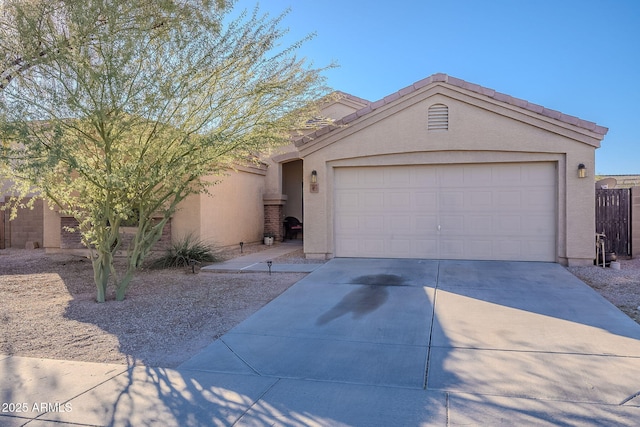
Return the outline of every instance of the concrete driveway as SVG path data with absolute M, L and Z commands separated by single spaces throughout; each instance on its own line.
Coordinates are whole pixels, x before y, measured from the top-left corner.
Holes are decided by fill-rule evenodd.
M 364 259 L 335 259 L 322 266 L 194 358 L 181 365 L 181 369 L 273 378 L 274 382 L 240 420 L 240 425 L 278 424 L 413 425 L 637 425 L 640 414 L 640 326 L 559 265 L 541 263 Z
M 361 259 L 334 259 L 316 270 L 177 369 L 49 360 L 0 355 L 1 425 L 39 427 L 55 425 L 146 426 L 435 426 L 486 425 L 599 426 L 606 425 L 637 426 L 640 419 L 640 326 L 559 265 L 542 263 Z

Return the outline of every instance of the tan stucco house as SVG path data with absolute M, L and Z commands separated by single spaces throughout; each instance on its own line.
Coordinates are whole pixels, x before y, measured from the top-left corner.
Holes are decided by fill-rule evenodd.
M 347 94 L 327 104 L 322 114 L 336 121 L 296 139 L 290 146 L 265 156 L 263 165 L 234 170 L 208 195 L 195 196 L 186 201 L 171 221 L 169 234 L 174 239 L 191 231 L 220 246 L 259 241 L 266 232 L 282 238 L 282 220 L 290 215 L 304 222 L 304 253 L 311 258 L 360 257 L 547 261 L 571 265 L 590 264 L 594 257 L 594 155 L 608 129 L 595 124 L 443 74 L 435 74 L 373 103 Z M 59 217 L 48 209 L 44 215 L 44 246 L 53 251 L 65 246 Z

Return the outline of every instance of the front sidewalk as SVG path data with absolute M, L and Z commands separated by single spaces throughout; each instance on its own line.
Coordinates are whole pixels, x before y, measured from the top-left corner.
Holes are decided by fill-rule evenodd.
M 269 266 L 268 261 L 272 261 L 271 268 L 271 272 L 296 273 L 306 273 L 311 272 L 318 268 L 323 263 L 287 263 L 273 262 L 273 260 L 299 250 L 302 248 L 300 241 L 291 241 L 279 243 L 267 249 L 238 257 L 226 261 L 205 266 L 201 268 L 201 272 L 269 272 Z

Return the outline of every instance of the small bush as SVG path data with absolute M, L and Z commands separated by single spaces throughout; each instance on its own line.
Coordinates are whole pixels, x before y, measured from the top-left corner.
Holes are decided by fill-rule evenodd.
M 188 235 L 176 243 L 173 243 L 163 256 L 153 261 L 151 268 L 167 268 L 184 267 L 189 266 L 189 261 L 194 260 L 200 263 L 207 262 L 214 262 L 218 260 L 214 252 L 214 247 L 204 243 L 200 240 L 192 235 Z

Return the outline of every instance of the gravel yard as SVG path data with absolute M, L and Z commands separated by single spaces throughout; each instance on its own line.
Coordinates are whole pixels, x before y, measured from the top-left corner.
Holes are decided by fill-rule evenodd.
M 95 288 L 90 260 L 77 256 L 58 254 L 46 255 L 43 250 L 23 250 L 7 249 L 0 251 L 0 321 L 2 325 L 0 340 L 0 354 L 84 361 L 174 367 L 186 360 L 304 277 L 304 273 L 281 273 L 270 275 L 262 273 L 187 273 L 187 269 L 157 270 L 142 270 L 135 277 L 124 302 L 115 302 L 113 292 L 104 304 L 95 303 Z M 245 245 L 244 254 L 263 249 L 264 245 Z M 306 262 L 297 254 L 292 254 L 286 262 Z M 223 253 L 224 259 L 240 255 L 238 249 Z M 273 262 L 285 262 L 277 259 Z
M 640 323 L 640 259 L 623 260 L 619 260 L 622 269 L 618 270 L 593 266 L 583 267 L 572 267 L 567 269 L 593 288 L 622 311 L 637 322 Z
M 305 276 L 305 273 L 210 273 L 190 274 L 186 269 L 162 270 L 142 269 L 135 278 L 124 302 L 114 302 L 113 295 L 107 296 L 110 300 L 103 304 L 96 304 L 91 264 L 88 259 L 70 255 L 46 255 L 43 250 L 24 250 L 0 249 L 0 321 L 2 325 L 0 340 L 0 354 L 122 364 L 173 367 L 188 359 Z M 622 270 L 603 269 L 595 266 L 568 269 L 640 324 L 640 260 L 621 260 Z M 311 262 L 304 259 L 301 250 L 279 259 L 273 259 L 274 263 L 296 263 Z M 244 254 L 264 249 L 265 245 L 245 245 Z M 225 258 L 240 256 L 239 249 L 231 249 L 221 255 Z

